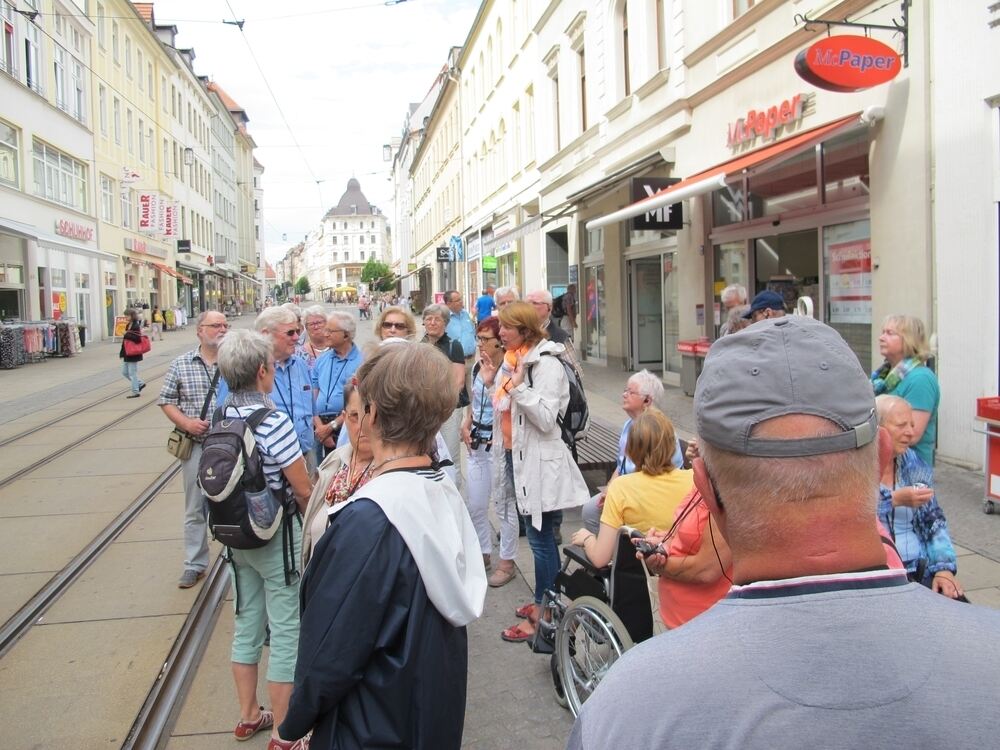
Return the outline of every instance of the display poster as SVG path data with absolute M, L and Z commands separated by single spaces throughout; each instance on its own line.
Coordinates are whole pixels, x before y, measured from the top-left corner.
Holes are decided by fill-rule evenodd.
M 872 310 L 871 238 L 855 240 L 829 244 L 827 248 L 829 288 L 829 323 L 850 323 L 871 324 Z
M 68 300 L 66 292 L 58 292 L 58 308 L 60 312 L 64 315 L 68 313 Z
M 153 193 L 140 193 L 138 197 L 138 210 L 139 214 L 138 225 L 138 232 L 145 234 L 153 234 L 158 232 L 156 217 L 159 200 L 157 195 Z
M 696 319 L 696 325 L 703 328 L 705 321 L 705 305 L 700 303 L 695 305 Z
M 122 338 L 127 329 L 129 322 L 129 316 L 115 316 L 114 321 L 114 329 L 113 336 L 116 338 Z

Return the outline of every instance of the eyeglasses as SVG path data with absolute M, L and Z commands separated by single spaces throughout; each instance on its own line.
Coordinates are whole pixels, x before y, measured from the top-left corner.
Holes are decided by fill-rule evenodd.
M 228 323 L 215 323 L 211 324 L 202 324 L 202 327 L 208 328 L 219 329 L 227 329 L 230 327 Z
M 322 326 L 325 325 L 324 321 L 313 321 L 307 323 L 307 327 L 312 328 L 317 328 Z
M 326 333 L 331 335 L 337 333 L 339 333 L 343 334 L 344 332 L 343 330 L 339 329 L 326 329 Z
M 297 337 L 301 334 L 301 329 L 290 329 L 282 332 L 289 337 Z
M 485 344 L 490 341 L 494 341 L 497 340 L 496 337 L 489 337 L 477 336 L 476 341 L 480 344 Z
M 631 390 L 626 387 L 623 392 L 623 395 L 627 395 L 639 397 L 643 397 L 641 396 L 644 395 L 637 391 Z
M 405 322 L 401 322 L 383 321 L 380 328 L 388 330 L 388 329 L 405 330 L 407 329 L 407 325 Z

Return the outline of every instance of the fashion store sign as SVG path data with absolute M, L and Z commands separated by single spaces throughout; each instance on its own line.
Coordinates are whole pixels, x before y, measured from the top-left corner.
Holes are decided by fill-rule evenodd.
M 816 87 L 834 92 L 855 92 L 870 88 L 892 80 L 901 71 L 901 58 L 895 51 L 883 43 L 869 37 L 846 35 L 821 39 L 796 55 L 794 66 L 799 76 Z
M 750 109 L 747 113 L 728 126 L 728 146 L 732 148 L 752 144 L 759 138 L 765 141 L 774 140 L 785 126 L 795 123 L 802 119 L 805 95 L 797 94 L 792 97 L 765 109 Z
M 68 220 L 57 220 L 55 228 L 56 234 L 69 238 L 86 241 L 91 241 L 94 237 L 94 229 Z

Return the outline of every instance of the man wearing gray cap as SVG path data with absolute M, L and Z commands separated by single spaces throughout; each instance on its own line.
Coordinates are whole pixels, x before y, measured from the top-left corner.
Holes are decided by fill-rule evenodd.
M 761 323 L 717 341 L 709 351 L 694 397 L 701 458 L 695 460 L 695 482 L 733 552 L 733 586 L 724 600 L 681 627 L 634 647 L 615 665 L 583 708 L 569 740 L 568 748 L 649 747 L 661 748 L 910 747 L 983 747 L 995 745 L 995 718 L 1000 699 L 1000 651 L 992 646 L 1000 632 L 1000 612 L 957 603 L 906 580 L 905 571 L 889 569 L 876 526 L 878 426 L 871 389 L 855 355 L 835 330 L 810 318 L 791 316 Z M 932 630 L 941 637 L 913 641 L 913 627 Z

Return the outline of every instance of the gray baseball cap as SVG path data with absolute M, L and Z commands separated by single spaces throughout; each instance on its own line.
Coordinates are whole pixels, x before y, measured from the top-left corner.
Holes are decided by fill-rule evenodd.
M 739 454 L 764 457 L 788 457 L 818 455 L 859 448 L 873 441 L 879 432 L 872 387 L 856 356 L 837 331 L 809 317 L 791 316 L 756 323 L 743 331 L 717 340 L 710 349 L 696 387 L 694 408 L 699 438 L 716 447 Z M 815 415 L 830 420 L 841 427 L 842 433 L 828 436 L 787 439 L 766 439 L 752 437 L 753 428 L 768 419 L 791 414 Z

